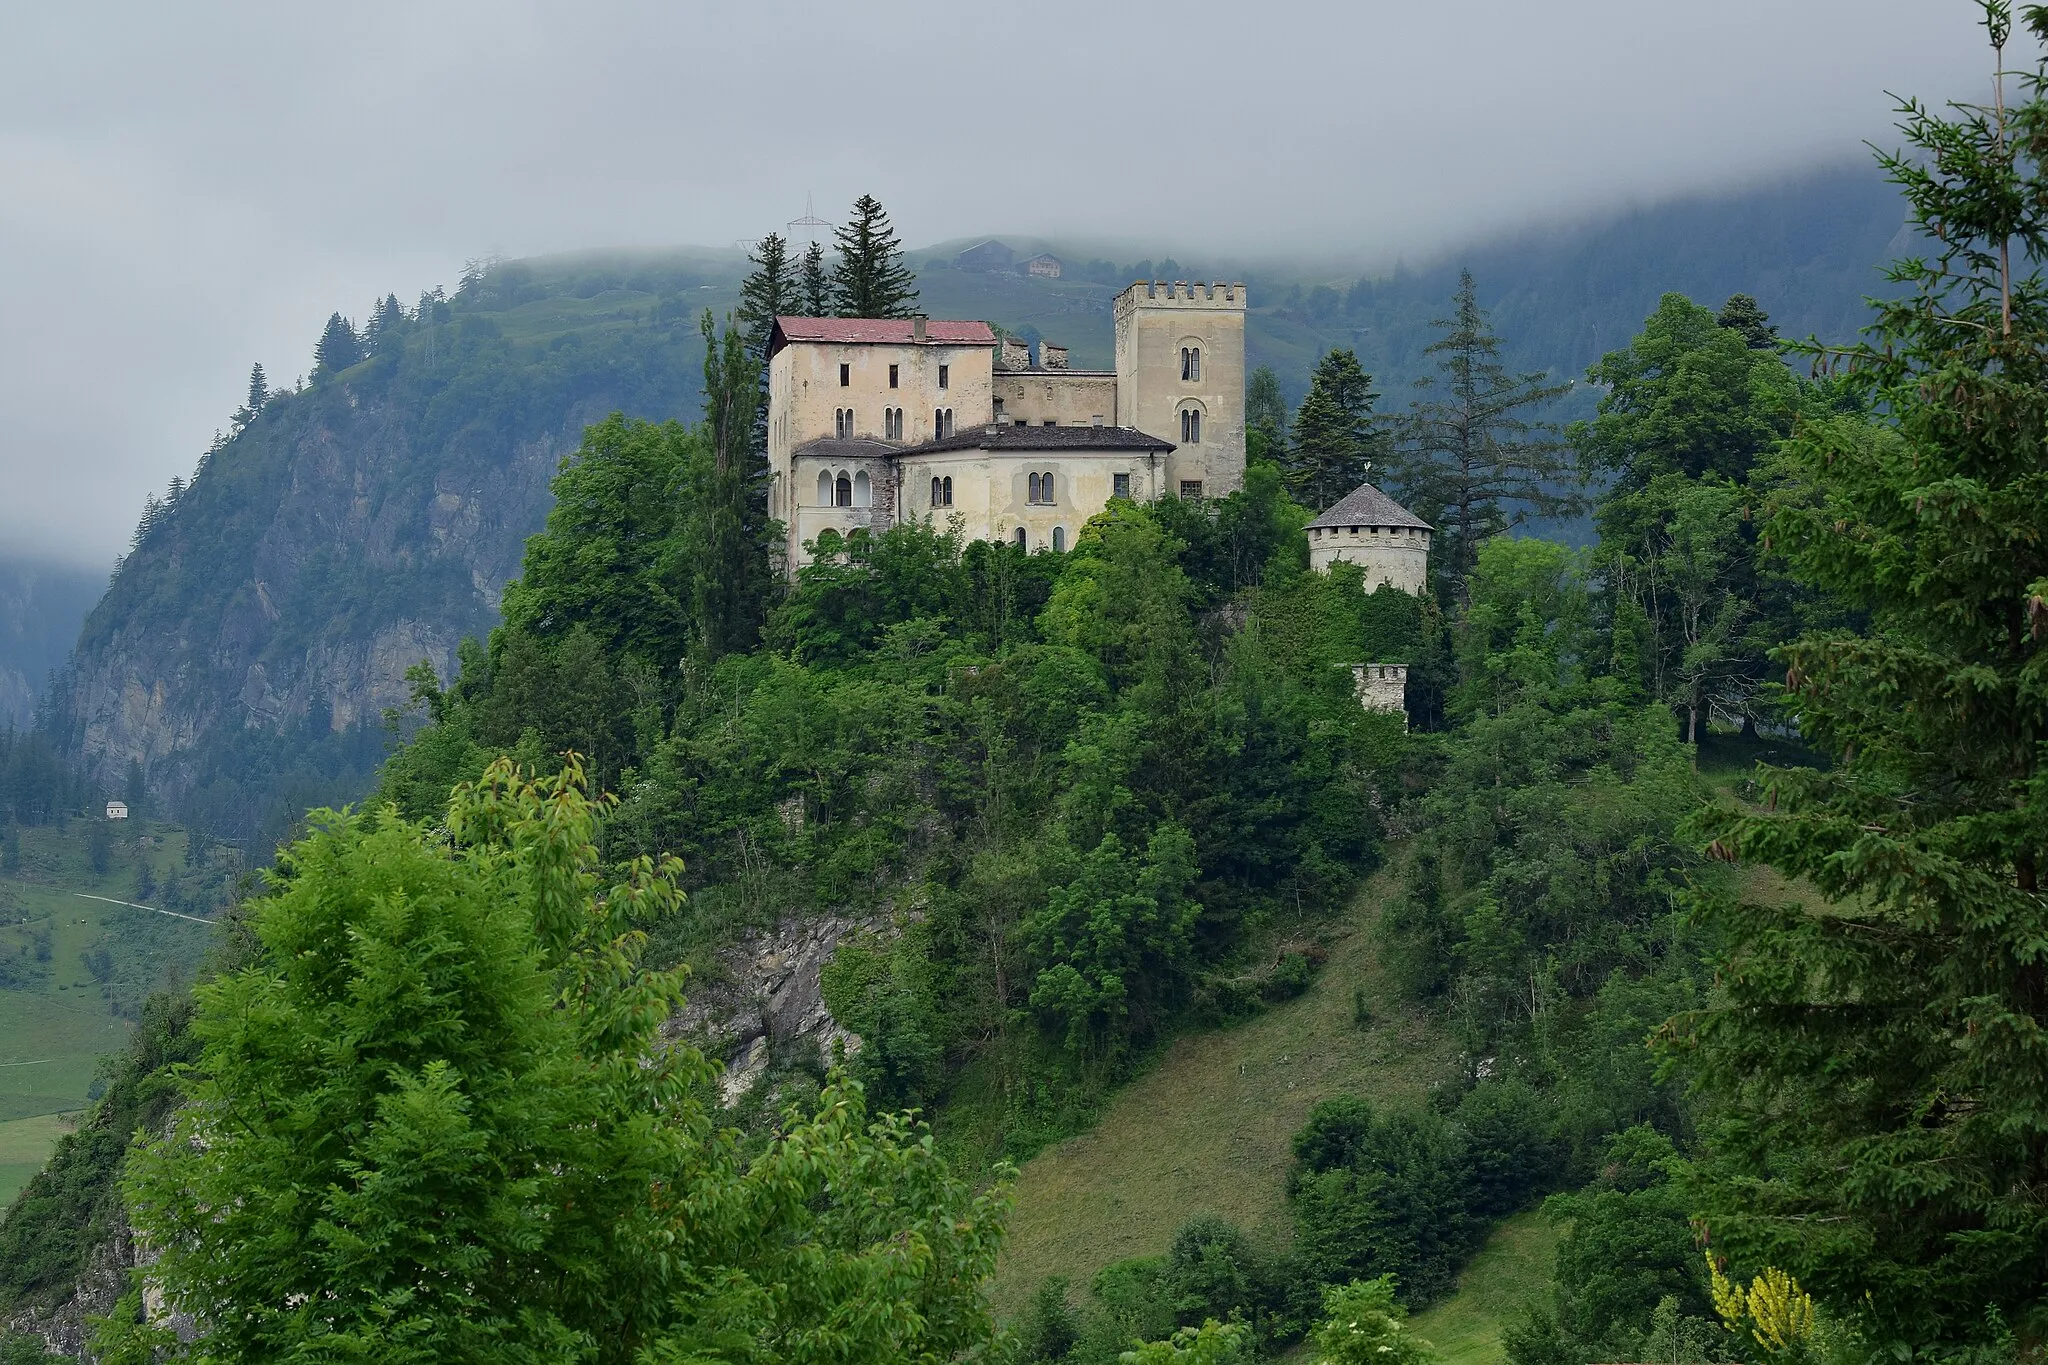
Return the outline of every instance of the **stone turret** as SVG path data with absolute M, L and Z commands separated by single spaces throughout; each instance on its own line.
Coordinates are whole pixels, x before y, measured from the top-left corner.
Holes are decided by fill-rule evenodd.
M 1368 592 L 1384 583 L 1419 596 L 1426 591 L 1428 554 L 1433 527 L 1366 482 L 1308 524 L 1311 569 L 1325 573 L 1337 562 L 1356 563 L 1363 568 Z

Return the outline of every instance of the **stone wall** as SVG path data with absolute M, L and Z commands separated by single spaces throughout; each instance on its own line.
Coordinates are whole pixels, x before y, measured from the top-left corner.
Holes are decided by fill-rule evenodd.
M 1373 663 L 1352 666 L 1355 692 L 1364 710 L 1401 714 L 1406 722 L 1405 695 L 1407 668 L 1405 664 Z

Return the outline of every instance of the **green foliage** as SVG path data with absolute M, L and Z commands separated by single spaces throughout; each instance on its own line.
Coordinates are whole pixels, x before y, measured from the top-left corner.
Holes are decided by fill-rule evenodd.
M 1250 1330 L 1241 1324 L 1222 1324 L 1211 1320 L 1196 1328 L 1182 1328 L 1165 1341 L 1145 1343 L 1119 1357 L 1123 1365 L 1234 1365 L 1254 1359 Z
M 1289 484 L 1303 503 L 1318 512 L 1329 507 L 1362 483 L 1377 445 L 1372 425 L 1373 406 L 1379 395 L 1351 349 L 1332 349 L 1319 360 L 1311 377 L 1309 390 L 1294 419 L 1291 445 L 1287 448 L 1286 467 Z
M 749 255 L 750 272 L 742 283 L 738 317 L 745 329 L 746 343 L 756 360 L 764 359 L 770 331 L 777 316 L 802 313 L 804 307 L 797 263 L 790 258 L 787 239 L 772 232 L 760 241 Z
M 902 250 L 883 206 L 871 195 L 863 194 L 854 204 L 850 220 L 834 232 L 839 258 L 833 277 L 833 306 L 838 316 L 862 318 L 909 318 L 918 298 L 915 276 L 903 261 Z
M 336 311 L 330 317 L 316 346 L 314 371 L 316 379 L 350 368 L 359 363 L 364 357 L 361 337 L 351 323 Z
M 1588 380 L 1604 388 L 1597 418 L 1573 424 L 1569 434 L 1588 469 L 1605 474 L 1624 492 L 1646 487 L 1660 475 L 1681 474 L 1689 478 L 1743 479 L 1757 459 L 1784 433 L 1795 386 L 1791 373 L 1772 351 L 1751 346 L 1759 317 L 1738 316 L 1725 327 L 1711 311 L 1678 294 L 1666 293 L 1629 347 L 1610 353 L 1588 370 Z
M 1004 1190 L 976 1198 L 946 1175 L 925 1136 L 895 1119 L 869 1124 L 857 1089 L 827 1089 L 814 1114 L 791 1112 L 766 1150 L 747 1162 L 697 1098 L 712 1070 L 692 1048 L 656 1045 L 656 1031 L 680 1004 L 681 975 L 642 966 L 643 926 L 678 906 L 674 861 L 631 860 L 616 885 L 599 874 L 595 841 L 602 806 L 586 797 L 576 768 L 536 784 L 502 760 L 450 803 L 445 840 L 399 818 L 325 814 L 281 862 L 272 895 L 252 906 L 259 960 L 200 989 L 194 1031 L 204 1046 L 171 1129 L 135 1154 L 126 1181 L 134 1226 L 162 1253 L 149 1272 L 173 1304 L 196 1313 L 202 1334 L 189 1348 L 119 1317 L 106 1328 L 113 1359 L 140 1359 L 153 1350 L 201 1360 L 267 1360 L 308 1351 L 409 1360 L 773 1360 L 817 1354 L 878 1363 L 928 1352 L 945 1359 L 990 1337 L 977 1285 L 993 1264 Z
M 830 316 L 832 297 L 832 282 L 825 268 L 822 244 L 813 241 L 808 246 L 801 262 L 799 281 L 799 297 L 804 315 L 814 317 Z
M 1484 543 L 1532 515 L 1550 516 L 1575 510 L 1575 500 L 1559 486 L 1571 467 L 1567 449 L 1547 426 L 1530 422 L 1524 413 L 1548 405 L 1570 387 L 1546 383 L 1544 374 L 1509 372 L 1499 357 L 1501 343 L 1477 301 L 1473 275 L 1462 271 L 1451 315 L 1432 323 L 1445 331 L 1424 353 L 1438 358 L 1439 375 L 1416 381 L 1429 397 L 1415 400 L 1402 424 L 1397 462 L 1400 484 L 1409 507 L 1438 528 L 1435 555 L 1442 574 L 1461 596 Z
M 1699 1337 L 1695 1324 L 1711 1321 L 1713 1311 L 1705 1272 L 1687 1216 L 1684 1166 L 1668 1138 L 1644 1126 L 1615 1135 L 1607 1145 L 1600 1174 L 1577 1194 L 1552 1196 L 1545 1213 L 1566 1228 L 1559 1243 L 1551 1302 L 1532 1305 L 1523 1320 L 1503 1333 L 1511 1365 L 1578 1365 L 1586 1360 L 1666 1358 L 1632 1354 L 1643 1335 L 1666 1342 Z M 1726 1359 L 1726 1343 L 1717 1342 L 1713 1359 Z
M 1945 117 L 1909 100 L 1901 128 L 1918 151 L 1884 159 L 1931 254 L 1896 263 L 1890 277 L 1910 292 L 1881 308 L 1870 341 L 1833 357 L 1878 418 L 1828 417 L 1800 423 L 1779 458 L 1782 481 L 1766 511 L 1767 540 L 1799 579 L 1868 613 L 1863 628 L 1812 632 L 1779 651 L 1801 733 L 1835 761 L 1827 771 L 1764 771 L 1762 809 L 1708 811 L 1698 825 L 1715 853 L 1804 879 L 1826 900 L 1824 909 L 1711 897 L 1704 908 L 1725 947 L 1716 964 L 1725 993 L 1674 1029 L 1717 1114 L 1700 1196 L 1720 1248 L 1747 1264 L 1782 1267 L 1893 1353 L 1954 1350 L 1987 1340 L 1986 1304 L 2031 1342 L 2048 1329 L 2039 1268 L 2048 1250 L 2048 1222 L 2034 1193 L 2048 1176 L 2048 1041 L 2041 1032 L 2041 948 L 2048 921 L 2040 871 L 2048 841 L 2048 644 L 2048 470 L 2040 434 L 2048 423 L 2048 289 L 2039 270 L 2048 245 L 2041 166 L 2048 151 L 2048 104 L 2038 66 L 2011 107 L 1958 105 Z M 2023 18 L 2037 40 L 2048 42 L 2048 8 L 2026 6 Z M 1987 4 L 1994 45 L 2003 45 L 2009 10 Z
M 1395 1278 L 1389 1274 L 1374 1279 L 1330 1287 L 1324 1294 L 1324 1318 L 1312 1332 L 1316 1365 L 1427 1365 L 1438 1358 L 1432 1346 L 1408 1330 L 1406 1310 L 1395 1300 Z
M 1270 366 L 1262 365 L 1255 368 L 1247 378 L 1246 403 L 1247 453 L 1248 461 L 1277 460 L 1285 450 L 1289 414 L 1277 375 Z

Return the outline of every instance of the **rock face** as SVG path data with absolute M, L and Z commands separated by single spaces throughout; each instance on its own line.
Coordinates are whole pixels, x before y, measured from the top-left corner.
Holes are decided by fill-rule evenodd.
M 732 1103 L 753 1086 L 775 1056 L 814 1045 L 828 1062 L 839 1049 L 848 1057 L 858 1052 L 862 1040 L 834 1021 L 821 993 L 821 974 L 840 942 L 850 934 L 875 927 L 840 915 L 817 918 L 788 917 L 769 929 L 752 929 L 718 955 L 718 970 L 692 984 L 688 1005 L 664 1030 L 669 1038 L 691 1041 L 726 1063 L 721 1089 L 726 1103 Z
M 485 635 L 496 622 L 504 587 L 551 506 L 549 483 L 588 425 L 617 410 L 655 420 L 695 418 L 702 342 L 657 293 L 597 289 L 590 279 L 535 283 L 535 267 L 515 262 L 384 343 L 370 360 L 274 399 L 242 431 L 215 446 L 183 493 L 151 517 L 81 634 L 63 689 L 60 738 L 106 781 L 118 783 L 140 762 L 153 795 L 226 837 L 248 837 L 283 810 L 359 797 L 384 754 L 386 710 L 408 704 L 407 669 L 425 659 L 447 681 L 462 638 Z M 507 340 L 506 316 L 531 323 L 559 305 L 561 326 L 542 343 Z M 602 314 L 548 291 L 574 287 L 620 301 Z
M 109 1314 L 126 1288 L 128 1272 L 136 1263 L 134 1242 L 124 1223 L 112 1238 L 94 1248 L 87 1265 L 71 1295 L 47 1313 L 31 1309 L 17 1313 L 5 1323 L 11 1332 L 41 1337 L 49 1354 L 83 1360 L 93 1359 L 87 1345 L 92 1334 L 91 1319 Z

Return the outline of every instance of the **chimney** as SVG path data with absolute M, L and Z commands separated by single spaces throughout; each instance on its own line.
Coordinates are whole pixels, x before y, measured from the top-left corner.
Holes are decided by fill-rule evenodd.
M 1041 341 L 1040 346 L 1040 366 L 1046 370 L 1068 370 L 1068 349 L 1064 346 Z
M 927 320 L 925 316 L 919 315 L 913 318 L 913 341 L 921 344 L 927 340 Z
M 1000 347 L 996 359 L 996 368 L 1007 371 L 1029 370 L 1030 366 L 1030 349 L 1028 343 L 1021 339 L 1013 336 L 1004 336 L 1001 340 Z
M 1091 425 L 1095 427 L 1101 427 L 1105 424 L 1103 414 L 1093 414 L 1092 417 Z

